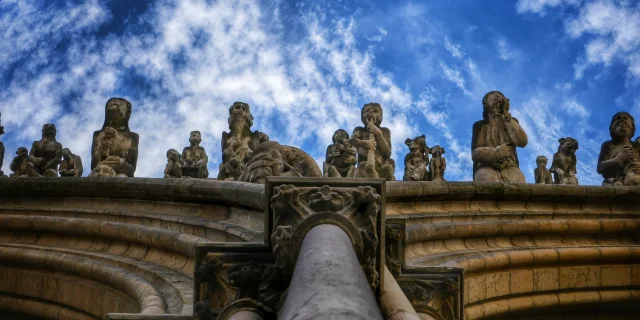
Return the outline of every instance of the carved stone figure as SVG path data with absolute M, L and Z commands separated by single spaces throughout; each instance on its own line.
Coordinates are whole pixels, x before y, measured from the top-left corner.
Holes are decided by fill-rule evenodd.
M 444 175 L 446 168 L 446 159 L 441 156 L 445 153 L 445 149 L 437 145 L 430 149 L 430 152 L 432 155 L 431 161 L 429 163 L 429 181 L 447 181 L 444 179 Z
M 430 150 L 426 143 L 425 135 L 422 135 L 413 139 L 407 138 L 404 143 L 409 147 L 409 152 L 404 159 L 404 172 L 403 181 L 428 181 L 428 176 L 427 167 L 429 163 L 429 156 Z
M 525 178 L 519 166 L 516 147 L 524 148 L 528 142 L 528 137 L 515 118 L 512 118 L 509 112 L 510 102 L 501 92 L 491 91 L 484 96 L 482 101 L 483 107 L 483 120 L 474 123 L 472 131 L 472 157 L 474 164 L 474 181 L 502 182 L 513 183 L 526 183 Z
M 351 144 L 357 148 L 358 156 L 358 165 L 355 171 L 354 177 L 359 178 L 383 178 L 390 181 L 395 179 L 395 162 L 390 158 L 392 153 L 390 133 L 389 129 L 384 127 L 380 127 L 383 117 L 383 111 L 381 106 L 377 103 L 370 102 L 364 105 L 361 111 L 361 120 L 366 127 L 356 127 L 353 132 L 350 140 Z
M 285 166 L 282 157 L 282 147 L 278 142 L 272 141 L 267 141 L 262 143 L 252 152 L 253 156 L 249 160 L 243 173 L 239 178 L 240 181 L 263 184 L 267 176 L 278 176 L 283 175 Z
M 611 140 L 604 142 L 602 145 L 598 160 L 597 171 L 603 176 L 604 180 L 602 186 L 625 185 L 627 172 L 635 173 L 633 159 L 638 157 L 640 150 L 640 141 L 630 141 L 635 134 L 635 122 L 633 117 L 627 112 L 618 112 L 612 118 L 609 129 Z M 631 183 L 635 178 L 630 178 L 629 183 Z
M 58 171 L 61 177 L 81 177 L 83 172 L 83 167 L 81 159 L 78 155 L 73 154 L 67 147 L 62 150 L 62 156 L 63 158 Z
M 334 132 L 332 139 L 333 144 L 328 146 L 326 152 L 326 157 L 324 165 L 324 177 L 353 177 L 355 170 L 355 165 L 357 162 L 357 151 L 355 147 L 351 146 L 348 133 L 344 129 L 339 129 Z
M 4 145 L 1 140 L 0 143 L 0 177 L 2 177 L 4 176 L 4 172 L 2 170 L 3 163 L 4 159 L 5 149 Z M 0 114 L 0 136 L 4 134 L 4 128 L 1 124 L 1 112 Z
M 541 155 L 536 158 L 536 162 L 537 166 L 534 170 L 535 184 L 552 184 L 553 182 L 552 178 L 551 173 L 546 167 L 549 160 L 544 156 Z
M 132 110 L 132 106 L 130 102 L 122 98 L 112 98 L 107 101 L 105 108 L 105 120 L 102 129 L 94 132 L 91 150 L 91 167 L 92 171 L 100 164 L 111 167 L 119 177 L 133 177 L 137 166 L 139 137 L 137 133 L 131 132 L 128 124 Z
M 117 175 L 116 171 L 110 166 L 105 164 L 99 164 L 92 170 L 88 176 L 91 177 L 116 177 Z
M 578 148 L 578 143 L 576 139 L 570 137 L 558 139 L 560 144 L 557 151 L 554 155 L 552 165 L 550 170 L 554 175 L 554 184 L 573 185 L 578 185 L 578 178 L 575 176 L 577 172 L 576 167 L 577 161 L 575 153 Z
M 33 177 L 45 176 L 52 177 L 58 177 L 58 166 L 61 162 L 62 154 L 62 145 L 56 141 L 56 135 L 57 131 L 55 125 L 49 123 L 42 126 L 42 139 L 39 141 L 34 141 L 31 148 L 27 166 L 28 176 Z
M 191 131 L 189 141 L 191 146 L 183 148 L 182 157 L 184 164 L 182 168 L 182 174 L 185 176 L 195 178 L 207 178 L 209 174 L 207 167 L 208 161 L 208 157 L 204 148 L 200 146 L 201 140 L 201 135 L 200 131 Z
M 168 161 L 164 171 L 164 178 L 179 178 L 183 177 L 183 170 L 185 165 L 185 161 L 181 157 L 180 153 L 174 149 L 169 149 L 166 154 Z
M 220 172 L 218 176 L 218 180 L 229 180 L 230 177 L 237 181 L 239 177 L 238 172 L 249 160 L 258 146 L 262 143 L 269 140 L 269 137 L 264 133 L 257 131 L 252 132 L 251 127 L 253 124 L 253 117 L 251 114 L 249 105 L 243 102 L 234 102 L 229 109 L 229 116 L 228 120 L 230 132 L 228 134 L 226 131 L 222 133 L 222 148 L 223 152 L 222 156 L 223 160 L 220 166 Z M 234 165 L 226 165 L 230 162 L 234 162 Z
M 630 153 L 630 158 L 627 165 L 625 167 L 623 172 L 625 176 L 623 183 L 624 186 L 635 186 L 640 185 L 640 157 L 637 152 L 632 152 L 634 153 Z M 637 138 L 634 143 L 637 145 L 640 145 L 640 138 Z
M 16 152 L 16 158 L 15 156 L 10 165 L 10 169 L 13 173 L 9 177 L 19 177 L 28 176 L 28 149 L 24 147 L 19 147 Z

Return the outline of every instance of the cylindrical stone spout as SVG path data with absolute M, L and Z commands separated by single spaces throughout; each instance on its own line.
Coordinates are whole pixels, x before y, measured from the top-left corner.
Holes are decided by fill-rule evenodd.
M 351 241 L 345 232 L 337 226 L 325 224 L 317 226 L 310 230 L 303 240 L 287 296 L 278 318 L 284 320 L 329 319 L 382 320 L 382 316 L 371 288 L 356 256 Z

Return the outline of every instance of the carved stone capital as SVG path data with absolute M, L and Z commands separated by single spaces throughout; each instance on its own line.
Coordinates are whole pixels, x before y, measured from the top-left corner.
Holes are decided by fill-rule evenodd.
M 378 289 L 384 263 L 384 214 L 383 205 L 384 179 L 378 179 L 291 179 L 279 178 L 268 178 L 266 190 L 268 202 L 267 215 L 269 230 L 268 240 L 272 246 L 277 266 L 287 273 L 291 273 L 297 259 L 302 241 L 309 230 L 318 225 L 331 224 L 340 227 L 349 237 L 361 265 L 373 290 Z
M 412 305 L 418 313 L 427 314 L 438 320 L 454 320 L 461 319 L 462 315 L 462 269 L 458 268 L 450 268 L 425 267 L 412 270 L 416 274 L 403 274 L 397 281 L 400 287 L 407 297 Z

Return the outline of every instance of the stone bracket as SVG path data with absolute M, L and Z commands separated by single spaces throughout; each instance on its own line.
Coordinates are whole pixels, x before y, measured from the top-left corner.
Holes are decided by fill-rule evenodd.
M 387 266 L 396 279 L 399 285 L 417 312 L 428 314 L 439 320 L 454 320 L 463 319 L 464 295 L 464 270 L 460 267 L 441 267 L 431 266 L 417 267 L 407 266 L 405 258 L 406 242 L 406 226 L 407 220 L 402 218 L 389 218 L 386 225 L 386 245 L 385 249 Z

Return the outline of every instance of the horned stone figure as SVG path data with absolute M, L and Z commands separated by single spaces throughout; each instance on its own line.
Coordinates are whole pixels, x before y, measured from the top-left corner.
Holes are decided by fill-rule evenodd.
M 502 182 L 513 183 L 525 183 L 525 177 L 520 169 L 516 147 L 524 148 L 528 142 L 528 137 L 519 124 L 517 119 L 513 118 L 509 112 L 510 102 L 500 91 L 490 91 L 482 99 L 483 109 L 483 120 L 474 123 L 472 131 L 472 158 L 474 165 L 474 181 Z
M 99 165 L 105 165 L 110 167 L 116 172 L 116 176 L 123 177 L 133 177 L 136 169 L 138 154 L 139 135 L 129 130 L 129 121 L 132 110 L 132 106 L 130 102 L 122 98 L 110 98 L 105 105 L 105 120 L 102 129 L 94 132 L 91 150 L 91 166 L 92 172 Z
M 357 148 L 358 156 L 358 164 L 353 177 L 360 178 L 383 178 L 389 181 L 395 180 L 395 164 L 394 160 L 390 158 L 392 153 L 390 131 L 388 128 L 382 127 L 380 125 L 383 119 L 383 110 L 379 103 L 370 102 L 364 105 L 361 111 L 361 120 L 366 127 L 356 127 L 353 132 L 350 140 L 351 144 Z
M 429 181 L 446 181 L 444 175 L 446 168 L 446 159 L 442 156 L 445 152 L 445 149 L 437 145 L 430 149 L 430 153 L 432 157 L 429 163 Z
M 560 144 L 557 151 L 554 155 L 552 165 L 550 169 L 554 176 L 554 184 L 573 185 L 578 185 L 578 180 L 576 176 L 577 171 L 576 167 L 577 161 L 575 153 L 578 148 L 578 142 L 574 138 L 568 137 L 559 139 Z
M 167 158 L 167 164 L 164 171 L 164 178 L 183 178 L 183 171 L 185 163 L 180 154 L 177 150 L 173 149 L 169 149 L 166 154 Z
M 83 172 L 83 167 L 82 162 L 80 156 L 74 154 L 67 148 L 62 149 L 62 156 L 63 158 L 58 171 L 61 177 L 81 177 Z
M 200 146 L 202 140 L 200 131 L 191 131 L 189 141 L 191 146 L 183 148 L 182 157 L 184 164 L 182 168 L 182 174 L 185 176 L 195 178 L 207 178 L 209 174 L 207 167 L 208 161 L 208 157 L 204 148 Z
M 10 169 L 13 173 L 9 177 L 23 177 L 28 176 L 28 149 L 24 147 L 19 147 L 16 152 L 16 155 L 12 161 L 10 165 Z
M 349 135 L 344 129 L 339 129 L 334 132 L 332 139 L 332 144 L 327 147 L 326 153 L 326 157 L 324 165 L 324 177 L 353 177 L 355 170 L 355 165 L 357 162 L 357 150 L 349 142 Z
M 56 139 L 57 130 L 54 124 L 49 123 L 42 126 L 42 136 L 41 140 L 33 142 L 29 155 L 27 166 L 27 175 L 31 177 L 37 177 L 41 176 L 54 177 L 58 177 L 58 166 L 61 162 L 62 154 L 62 146 Z
M 552 176 L 550 171 L 546 167 L 548 163 L 548 159 L 544 156 L 541 155 L 536 158 L 536 162 L 537 166 L 534 170 L 535 184 L 553 184 Z
M 427 167 L 429 163 L 429 156 L 430 150 L 426 143 L 425 135 L 422 135 L 413 139 L 407 138 L 404 143 L 409 147 L 409 152 L 404 159 L 404 172 L 403 181 L 428 181 L 428 174 Z
M 627 112 L 618 112 L 613 117 L 610 124 L 609 129 L 611 140 L 604 142 L 601 147 L 598 160 L 597 172 L 603 176 L 604 180 L 602 186 L 625 185 L 632 185 L 635 179 L 636 171 L 634 161 L 640 153 L 640 141 L 631 141 L 635 133 L 635 122 L 633 117 Z M 631 178 L 627 180 L 627 174 L 632 174 Z

